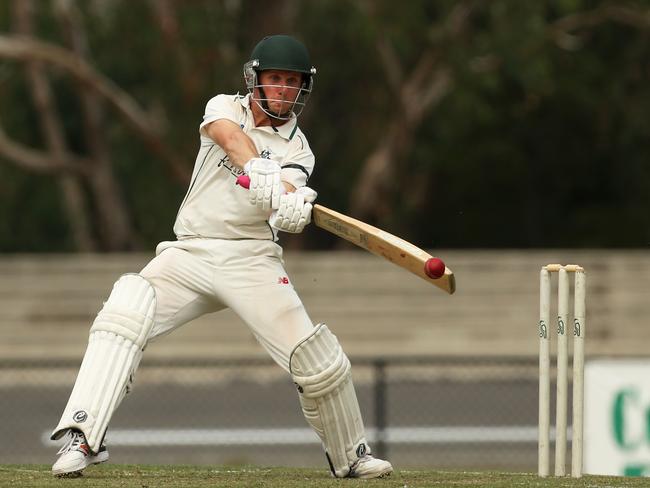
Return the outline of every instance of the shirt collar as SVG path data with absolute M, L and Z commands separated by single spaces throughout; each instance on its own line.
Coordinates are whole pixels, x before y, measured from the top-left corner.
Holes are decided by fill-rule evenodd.
M 290 119 L 283 124 L 277 127 L 267 126 L 255 127 L 259 129 L 279 134 L 282 137 L 287 140 L 291 140 L 297 131 L 298 123 L 296 115 L 293 112 Z M 251 93 L 240 99 L 240 103 L 250 112 L 251 119 L 253 116 L 251 106 Z

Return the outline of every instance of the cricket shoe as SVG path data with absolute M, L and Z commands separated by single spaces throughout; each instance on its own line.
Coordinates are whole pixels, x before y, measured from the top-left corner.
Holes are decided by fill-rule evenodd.
M 347 477 L 354 478 L 368 479 L 373 478 L 381 478 L 389 475 L 393 472 L 393 468 L 390 462 L 374 457 L 370 454 L 366 454 L 358 459 L 351 467 Z
M 107 449 L 103 441 L 97 454 L 91 452 L 86 440 L 84 434 L 76 430 L 68 430 L 69 439 L 63 447 L 57 452 L 61 455 L 52 467 L 52 472 L 55 477 L 77 477 L 82 475 L 82 471 L 87 467 L 94 464 L 98 464 L 108 460 L 109 456 Z

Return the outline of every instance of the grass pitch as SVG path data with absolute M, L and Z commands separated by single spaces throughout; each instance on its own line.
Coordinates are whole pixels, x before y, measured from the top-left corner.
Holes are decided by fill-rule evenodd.
M 111 465 L 94 466 L 87 469 L 82 477 L 73 479 L 61 479 L 52 477 L 49 465 L 0 465 L 0 487 L 18 488 L 27 487 L 43 488 L 48 487 L 84 487 L 103 488 L 126 487 L 149 488 L 166 487 L 227 488 L 260 487 L 264 488 L 331 487 L 341 488 L 354 487 L 418 488 L 423 487 L 467 487 L 522 488 L 537 487 L 541 488 L 572 487 L 597 488 L 649 486 L 648 478 L 634 478 L 587 476 L 576 480 L 569 478 L 553 478 L 541 479 L 533 474 L 486 472 L 453 472 L 418 470 L 399 470 L 387 478 L 375 480 L 335 480 L 323 469 L 286 468 L 185 466 Z

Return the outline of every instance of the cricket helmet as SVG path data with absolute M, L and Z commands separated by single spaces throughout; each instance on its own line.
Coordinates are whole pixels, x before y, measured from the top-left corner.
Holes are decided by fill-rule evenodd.
M 316 70 L 311 64 L 310 58 L 307 48 L 299 41 L 289 35 L 271 35 L 263 38 L 253 49 L 250 59 L 244 66 L 244 77 L 248 91 L 252 94 L 255 88 L 260 89 L 261 98 L 253 98 L 269 116 L 280 119 L 288 120 L 297 107 L 298 109 L 296 116 L 300 114 L 305 105 L 313 86 L 313 80 Z M 265 70 L 279 70 L 299 72 L 303 74 L 301 87 L 292 108 L 286 116 L 270 112 L 268 108 L 268 100 L 264 94 L 264 85 L 258 84 L 258 73 Z

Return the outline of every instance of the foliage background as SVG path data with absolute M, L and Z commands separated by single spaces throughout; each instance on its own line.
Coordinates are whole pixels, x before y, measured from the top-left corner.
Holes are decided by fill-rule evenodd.
M 173 238 L 171 227 L 191 172 L 198 145 L 197 129 L 206 101 L 216 93 L 244 91 L 240 70 L 254 44 L 266 34 L 291 33 L 308 44 L 317 70 L 315 89 L 301 122 L 318 160 L 310 185 L 319 190 L 320 202 L 389 230 L 424 247 L 477 248 L 603 247 L 646 248 L 650 242 L 650 123 L 650 5 L 648 1 L 545 0 L 536 2 L 423 0 L 395 3 L 388 0 L 287 0 L 271 2 L 252 0 L 88 0 L 0 1 L 0 173 L 0 252 L 48 252 L 150 250 L 158 241 Z M 91 83 L 81 84 L 58 63 L 15 51 L 25 38 L 53 45 L 81 58 L 138 106 L 150 132 L 145 136 Z M 283 239 L 287 246 L 297 248 L 331 248 L 341 244 L 325 233 L 311 229 L 303 235 Z M 46 82 L 52 104 L 37 103 L 29 67 Z M 10 150 L 17 147 L 37 152 L 47 164 L 36 169 Z M 62 137 L 48 139 L 43 122 L 49 112 Z M 84 106 L 84 95 L 100 116 L 94 126 Z

